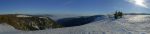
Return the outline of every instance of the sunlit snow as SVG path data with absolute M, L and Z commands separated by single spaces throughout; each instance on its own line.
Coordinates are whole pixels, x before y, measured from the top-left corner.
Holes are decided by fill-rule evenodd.
M 15 17 L 31 17 L 33 16 L 22 15 L 18 15 Z
M 115 20 L 113 20 L 109 18 L 108 18 L 98 21 L 93 22 L 85 25 L 72 27 L 68 27 L 55 29 L 51 29 L 36 31 L 23 31 L 17 30 L 12 27 L 8 25 L 5 25 L 1 24 L 0 27 L 0 34 L 150 34 L 150 15 L 125 15 L 123 18 Z

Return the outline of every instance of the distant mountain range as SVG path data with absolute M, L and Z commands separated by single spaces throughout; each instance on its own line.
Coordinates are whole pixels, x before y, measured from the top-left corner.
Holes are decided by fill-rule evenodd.
M 125 15 L 150 15 L 150 13 L 125 13 Z
M 92 22 L 96 20 L 100 20 L 104 19 L 105 16 L 103 15 L 95 15 L 93 16 L 84 16 L 78 17 L 66 18 L 60 19 L 56 21 L 58 23 L 64 26 L 65 27 L 78 26 L 86 24 Z

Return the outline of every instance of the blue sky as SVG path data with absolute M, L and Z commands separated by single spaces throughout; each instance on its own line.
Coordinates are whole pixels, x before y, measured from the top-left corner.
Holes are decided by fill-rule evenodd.
M 115 10 L 120 10 L 126 13 L 150 13 L 149 4 L 147 3 L 150 3 L 150 1 L 146 0 L 141 0 L 144 1 L 142 6 L 142 2 L 140 5 L 140 3 L 138 4 L 133 0 L 134 1 L 130 0 L 132 1 L 128 0 L 0 0 L 0 12 L 1 14 L 14 13 L 18 13 L 33 14 L 86 14 L 84 15 L 88 14 L 86 15 L 93 14 L 106 14 L 115 12 Z M 146 7 L 143 7 L 144 6 Z

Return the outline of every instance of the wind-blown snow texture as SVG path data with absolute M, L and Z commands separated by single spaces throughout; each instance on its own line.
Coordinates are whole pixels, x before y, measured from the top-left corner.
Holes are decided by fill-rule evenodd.
M 8 25 L 5 24 L 1 24 L 0 27 L 0 34 L 150 34 L 150 15 L 125 15 L 123 18 L 115 20 L 110 19 L 112 18 L 107 18 L 102 20 L 93 22 L 85 25 L 72 27 L 61 28 L 55 29 L 51 29 L 36 31 L 22 31 L 16 30 L 12 27 Z

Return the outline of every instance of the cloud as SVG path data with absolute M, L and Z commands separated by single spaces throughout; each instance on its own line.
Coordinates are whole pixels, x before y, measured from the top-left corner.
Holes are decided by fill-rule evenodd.
M 145 0 L 126 0 L 129 2 L 134 4 L 145 8 L 149 8 L 146 4 Z

